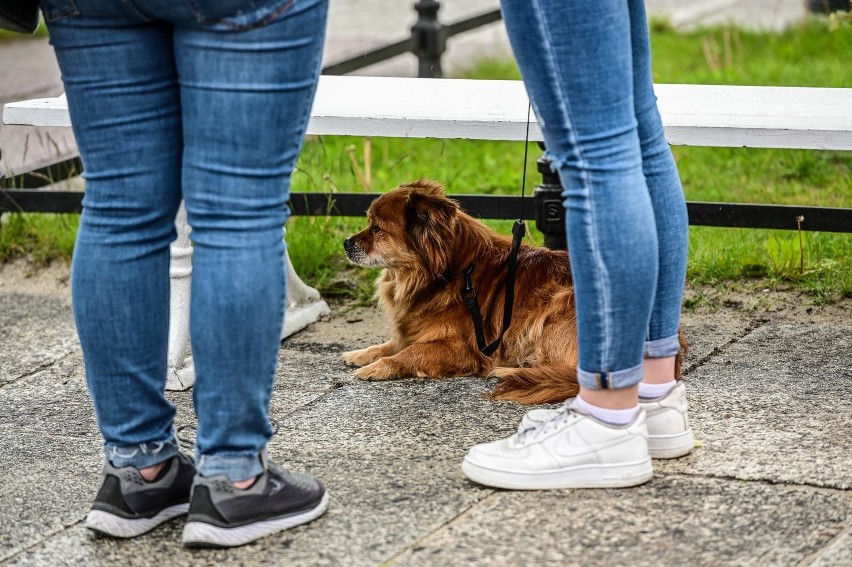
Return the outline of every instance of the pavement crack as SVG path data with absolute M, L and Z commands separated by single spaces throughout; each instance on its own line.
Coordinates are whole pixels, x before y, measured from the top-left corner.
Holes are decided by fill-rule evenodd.
M 839 530 L 837 534 L 822 547 L 802 560 L 802 561 L 797 564 L 798 567 L 804 567 L 812 565 L 828 553 L 830 553 L 833 548 L 842 546 L 844 538 L 848 537 L 852 537 L 852 528 L 847 528 L 843 530 Z
M 75 349 L 71 349 L 50 362 L 45 363 L 39 366 L 34 369 L 8 381 L 0 383 L 0 390 L 11 385 L 16 384 L 25 379 L 49 368 L 63 361 L 76 351 Z
M 39 546 L 49 539 L 59 534 L 61 534 L 78 525 L 83 523 L 85 520 L 85 515 L 84 517 L 69 524 L 63 524 L 62 528 L 48 533 L 36 541 L 33 542 L 29 545 L 20 549 L 11 555 L 0 557 L 0 563 L 11 563 L 14 559 Z
M 723 344 L 715 346 L 711 351 L 693 363 L 687 365 L 683 372 L 683 378 L 689 375 L 694 371 L 698 369 L 715 356 L 722 353 L 725 349 L 737 343 L 770 321 L 766 318 L 758 318 L 751 321 L 749 325 L 741 332 L 730 339 Z
M 683 477 L 696 478 L 710 480 L 724 480 L 742 482 L 756 483 L 771 486 L 794 487 L 803 487 L 831 493 L 847 493 L 852 492 L 852 487 L 825 486 L 825 485 L 807 482 L 795 482 L 776 480 L 765 478 L 746 478 L 738 477 L 733 475 L 721 474 L 716 475 L 712 474 L 681 472 L 655 472 L 655 476 L 666 477 Z
M 380 563 L 380 565 L 392 565 L 396 562 L 410 556 L 418 547 L 432 536 L 458 522 L 462 521 L 477 507 L 491 499 L 497 494 L 498 490 L 489 490 L 487 494 L 482 498 L 472 503 L 466 508 L 421 537 L 411 544 L 407 545 L 404 549 L 385 560 Z

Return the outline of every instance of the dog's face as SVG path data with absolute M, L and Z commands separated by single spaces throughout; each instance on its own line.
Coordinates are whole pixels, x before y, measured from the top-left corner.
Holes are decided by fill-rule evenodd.
M 446 270 L 452 250 L 458 205 L 446 197 L 440 184 L 432 181 L 420 180 L 411 184 L 401 186 L 375 200 L 368 211 L 368 227 L 344 240 L 344 248 L 349 260 L 358 266 L 398 269 L 402 268 L 423 269 L 438 276 Z

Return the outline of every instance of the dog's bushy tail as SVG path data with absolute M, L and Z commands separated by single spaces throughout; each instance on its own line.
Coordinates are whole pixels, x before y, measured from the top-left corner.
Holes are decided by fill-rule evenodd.
M 500 400 L 532 405 L 550 403 L 559 403 L 579 393 L 575 367 L 564 365 L 543 365 L 531 367 L 495 367 L 489 373 L 489 377 L 496 377 L 500 379 L 489 397 L 494 400 Z M 675 360 L 675 379 L 681 380 L 688 346 L 683 331 L 680 329 L 679 336 L 681 349 Z
M 490 395 L 490 399 L 508 401 L 524 404 L 558 403 L 577 395 L 579 388 L 576 378 L 576 369 L 568 366 L 556 365 L 547 365 L 525 368 L 519 368 L 501 367 L 493 368 L 489 375 L 500 379 Z

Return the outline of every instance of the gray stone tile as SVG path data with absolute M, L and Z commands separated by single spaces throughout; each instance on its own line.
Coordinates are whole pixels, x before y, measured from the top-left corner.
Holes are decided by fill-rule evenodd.
M 8 456 L 11 466 L 0 469 L 0 560 L 37 543 L 42 539 L 82 520 L 96 491 L 102 462 L 101 442 L 87 388 L 80 352 L 74 352 L 61 361 L 0 389 L 0 454 Z M 271 416 L 285 416 L 329 391 L 345 370 L 340 362 L 337 374 L 327 372 L 326 355 L 285 350 L 281 353 L 277 380 L 271 403 Z M 190 392 L 170 392 L 166 395 L 177 407 L 176 424 L 196 424 Z
M 753 328 L 759 326 L 759 322 L 752 317 L 742 314 L 737 314 L 720 317 L 695 316 L 688 313 L 683 318 L 682 322 L 684 334 L 688 343 L 688 350 L 685 361 L 684 374 L 687 375 L 698 366 L 724 346 L 747 334 Z
M 629 565 L 634 566 L 683 565 L 794 565 L 827 544 L 852 518 L 851 495 L 845 492 L 680 476 L 656 477 L 651 483 L 631 490 L 593 490 L 530 492 L 496 492 L 463 515 L 417 544 L 391 564 L 400 565 Z
M 17 294 L 0 294 L 0 357 L 0 385 L 13 381 L 61 358 L 78 348 L 78 341 L 69 299 Z
M 467 483 L 458 470 L 461 456 L 471 443 L 491 436 L 496 429 L 502 435 L 516 422 L 521 409 L 506 404 L 492 405 L 481 396 L 490 384 L 480 380 L 461 379 L 438 382 L 413 381 L 384 384 L 371 383 L 340 387 L 280 420 L 281 430 L 270 444 L 270 455 L 293 468 L 314 473 L 326 483 L 333 498 L 328 514 L 308 528 L 300 528 L 235 551 L 186 552 L 178 547 L 179 523 L 164 527 L 134 542 L 103 542 L 94 539 L 78 526 L 55 534 L 15 557 L 12 564 L 47 565 L 99 561 L 133 565 L 147 562 L 160 551 L 168 552 L 171 563 L 234 564 L 283 563 L 295 565 L 374 565 L 394 555 L 459 514 L 491 491 Z
M 774 482 L 802 483 L 847 489 L 852 487 L 852 438 L 849 434 L 852 406 L 852 326 L 841 324 L 820 324 L 800 325 L 767 323 L 739 341 L 723 349 L 690 374 L 687 379 L 691 418 L 696 436 L 704 445 L 687 458 L 659 463 L 659 470 L 745 479 L 762 479 Z
M 813 567 L 847 567 L 852 564 L 852 528 L 849 528 L 840 534 L 822 550 L 818 552 L 810 566 Z

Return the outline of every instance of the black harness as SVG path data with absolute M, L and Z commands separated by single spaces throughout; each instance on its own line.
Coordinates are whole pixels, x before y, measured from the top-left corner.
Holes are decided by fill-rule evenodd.
M 508 271 L 505 286 L 505 297 L 502 329 L 499 336 L 490 344 L 486 344 L 481 313 L 472 280 L 472 275 L 477 263 L 473 262 L 464 272 L 465 285 L 461 293 L 463 299 L 471 315 L 474 327 L 478 348 L 486 356 L 491 356 L 498 348 L 511 322 L 514 298 L 514 292 L 517 263 L 517 258 L 521 242 L 525 234 L 525 225 L 522 220 L 517 220 L 512 229 L 513 239 L 511 251 L 508 260 Z
M 511 322 L 514 298 L 514 292 L 517 263 L 517 257 L 526 228 L 523 220 L 523 208 L 525 189 L 526 167 L 528 151 L 531 104 L 528 103 L 522 180 L 521 185 L 521 218 L 516 221 L 512 229 L 513 238 L 511 251 L 508 260 L 508 271 L 505 286 L 505 297 L 502 329 L 498 337 L 491 344 L 486 344 L 481 313 L 472 280 L 472 275 L 476 265 L 475 261 L 464 271 L 465 285 L 461 293 L 463 299 L 471 315 L 474 327 L 477 344 L 481 353 L 489 357 L 497 350 Z

